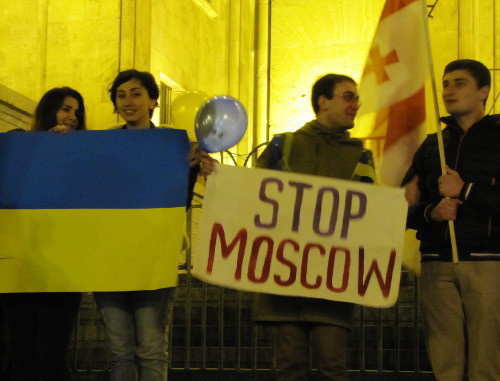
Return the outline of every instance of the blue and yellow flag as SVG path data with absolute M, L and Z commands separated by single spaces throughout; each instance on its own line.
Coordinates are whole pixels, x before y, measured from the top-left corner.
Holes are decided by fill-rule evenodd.
M 189 166 L 187 160 L 189 146 L 186 131 L 166 129 L 143 130 L 77 131 L 64 135 L 46 132 L 6 133 L 0 134 L 0 292 L 110 291 L 143 290 L 174 286 L 177 282 L 177 270 L 185 222 L 185 210 L 187 199 Z

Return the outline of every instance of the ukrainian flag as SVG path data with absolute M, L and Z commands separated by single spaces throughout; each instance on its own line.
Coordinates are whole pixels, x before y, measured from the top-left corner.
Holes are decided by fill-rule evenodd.
M 75 131 L 65 135 L 46 132 L 6 133 L 0 134 L 0 292 L 110 291 L 145 290 L 173 286 L 177 284 L 177 271 L 185 222 L 189 166 L 187 160 L 189 146 L 186 131 L 169 129 L 145 130 Z

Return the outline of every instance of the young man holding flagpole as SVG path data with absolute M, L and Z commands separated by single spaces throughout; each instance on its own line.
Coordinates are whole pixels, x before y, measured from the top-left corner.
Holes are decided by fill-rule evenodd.
M 422 273 L 419 284 L 426 343 L 436 380 L 498 380 L 500 376 L 500 297 L 498 293 L 500 286 L 500 189 L 497 183 L 500 176 L 500 115 L 485 115 L 485 104 L 489 94 L 491 79 L 489 70 L 480 62 L 466 59 L 450 62 L 444 69 L 442 99 L 450 116 L 440 119 L 447 126 L 442 132 L 446 162 L 446 173 L 442 174 L 439 151 L 438 136 L 442 131 L 428 136 L 415 155 L 412 165 L 404 181 L 412 194 L 417 195 L 414 205 L 410 209 L 408 226 L 418 230 L 417 236 L 421 241 L 420 250 L 422 254 Z M 448 221 L 454 221 L 458 259 L 453 260 Z

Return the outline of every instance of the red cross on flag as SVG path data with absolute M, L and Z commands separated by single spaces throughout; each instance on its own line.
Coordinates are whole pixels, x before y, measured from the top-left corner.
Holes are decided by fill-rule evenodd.
M 429 74 L 427 34 L 426 5 L 423 0 L 386 0 L 366 62 L 359 89 L 362 106 L 358 113 L 357 136 L 367 137 L 366 146 L 373 151 L 377 169 L 379 182 L 383 184 L 399 186 L 403 177 L 410 165 L 414 154 L 426 135 L 425 81 Z

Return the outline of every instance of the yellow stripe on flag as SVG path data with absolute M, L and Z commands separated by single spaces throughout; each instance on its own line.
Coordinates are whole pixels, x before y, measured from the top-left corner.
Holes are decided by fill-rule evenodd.
M 178 266 L 185 224 L 185 207 L 163 209 L 37 209 L 6 209 L 0 210 L 0 220 L 8 222 L 0 230 L 2 249 L 0 253 L 0 293 L 11 292 L 127 291 L 132 290 L 144 290 L 175 286 L 177 282 Z

